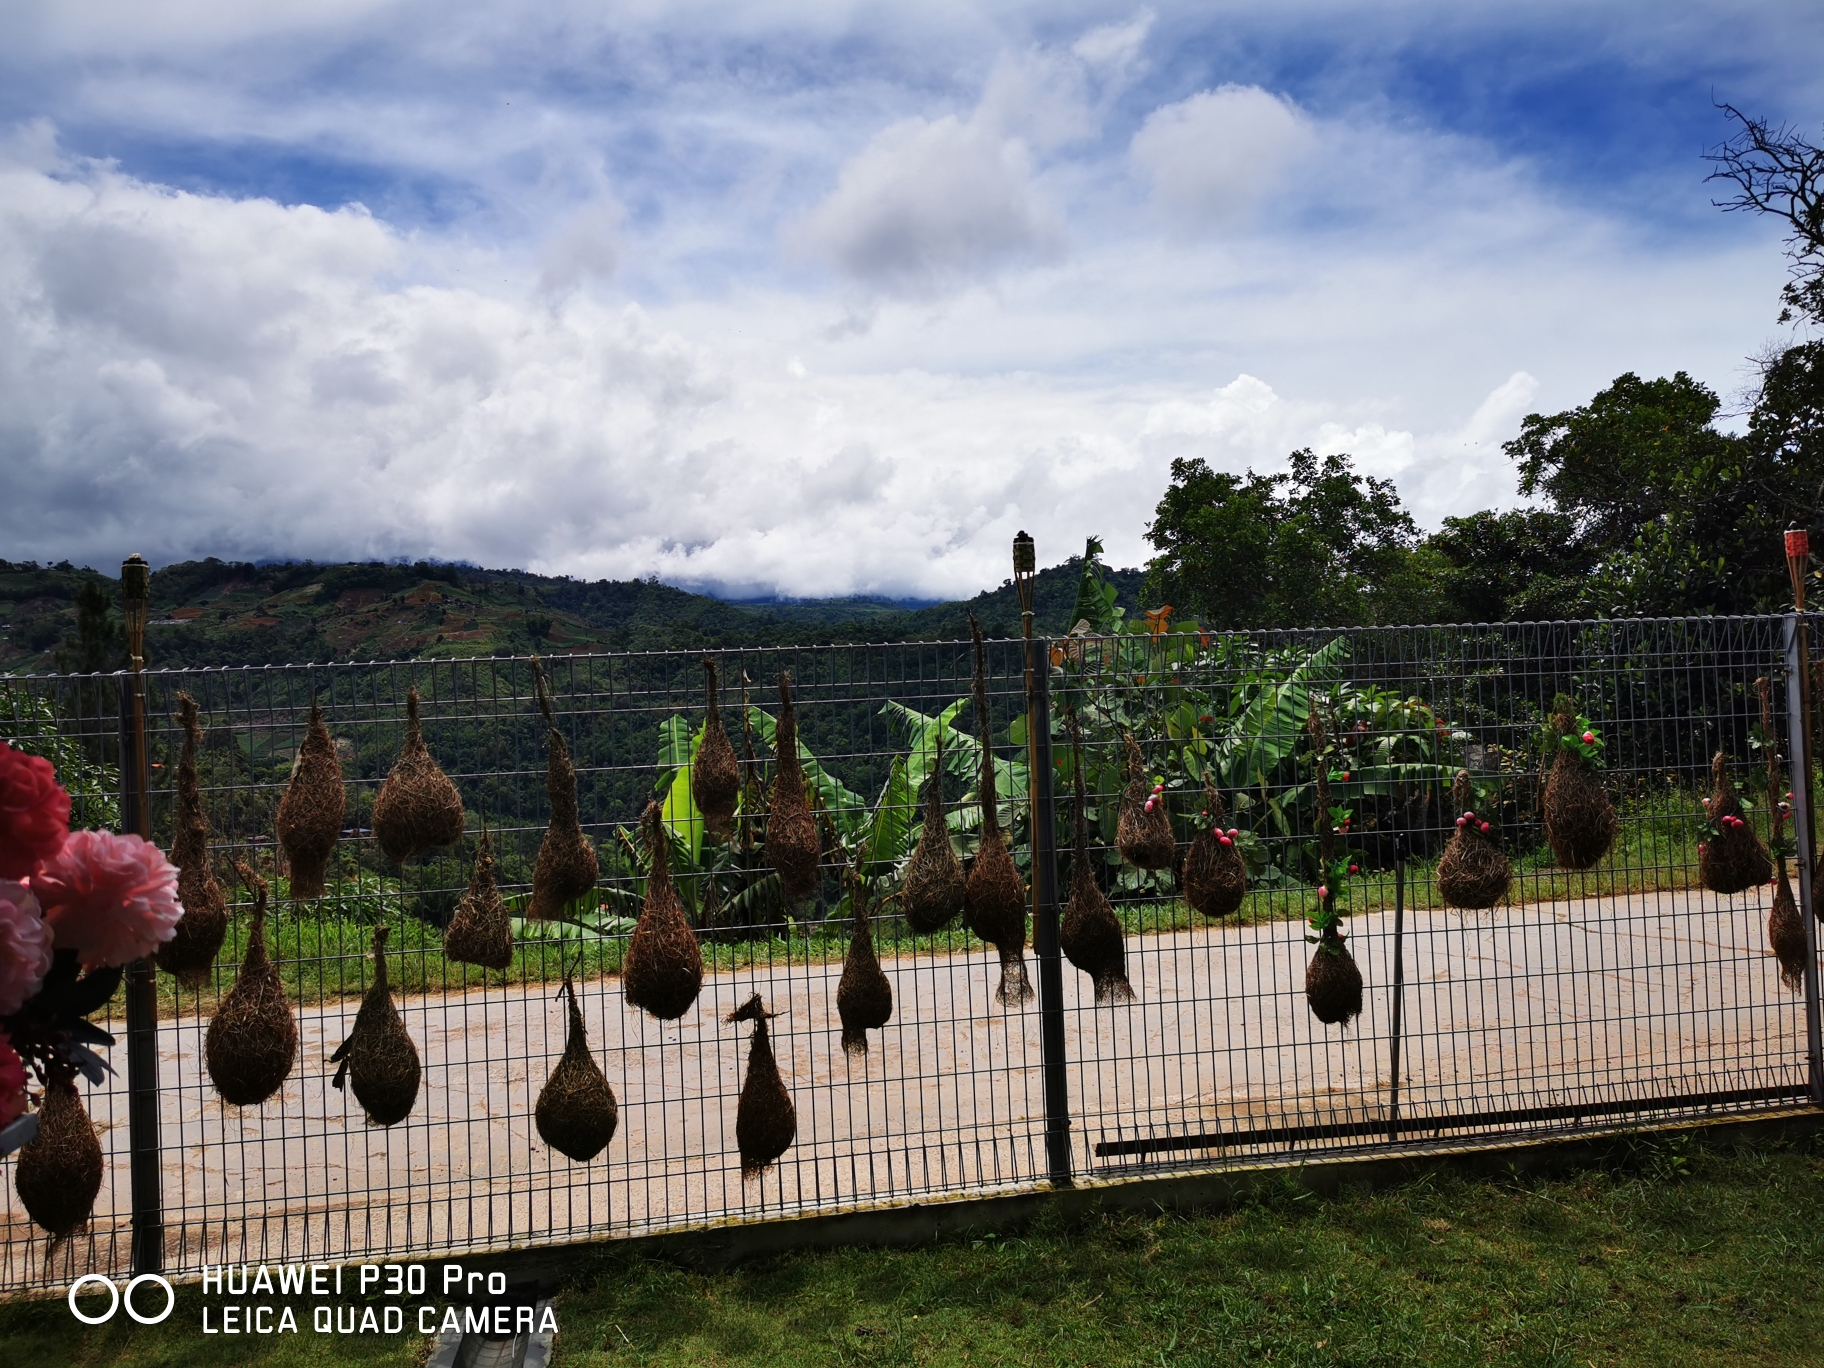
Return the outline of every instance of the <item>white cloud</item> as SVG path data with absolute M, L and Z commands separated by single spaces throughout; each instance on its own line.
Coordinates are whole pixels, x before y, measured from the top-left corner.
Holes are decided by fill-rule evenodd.
M 1004 266 L 1056 257 L 1062 245 L 1062 226 L 1035 186 L 1025 141 L 1004 135 L 993 121 L 948 115 L 934 120 L 910 119 L 883 130 L 843 169 L 836 188 L 810 215 L 803 230 L 810 247 L 842 274 L 871 288 L 922 297 L 985 276 Z
M 1258 87 L 1229 84 L 1154 110 L 1133 138 L 1130 154 L 1150 179 L 1154 201 L 1179 226 L 1197 231 L 1241 223 L 1314 150 L 1317 138 L 1309 120 L 1289 102 Z

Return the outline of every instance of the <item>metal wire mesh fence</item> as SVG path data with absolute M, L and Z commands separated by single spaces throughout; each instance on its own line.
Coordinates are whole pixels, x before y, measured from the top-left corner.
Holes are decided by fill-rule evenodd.
M 985 669 L 1001 821 L 1023 874 L 1042 889 L 1032 931 L 1037 999 L 1009 1006 L 996 998 L 999 958 L 958 920 L 934 934 L 913 934 L 899 912 L 899 874 L 922 829 L 926 776 L 941 767 L 951 844 L 967 861 L 982 827 L 969 645 L 940 643 L 721 652 L 722 712 L 750 785 L 731 842 L 711 840 L 687 794 L 706 698 L 698 653 L 549 658 L 542 663 L 601 871 L 596 892 L 561 921 L 525 921 L 525 893 L 547 818 L 545 729 L 525 658 L 147 673 L 152 833 L 170 842 L 179 691 L 196 699 L 205 731 L 198 770 L 220 878 L 236 890 L 231 929 L 210 980 L 195 992 L 159 975 L 157 1141 L 164 1265 L 428 1256 L 891 1204 L 1326 1151 L 1459 1142 L 1816 1100 L 1817 973 L 1790 991 L 1767 947 L 1768 886 L 1725 898 L 1700 887 L 1696 862 L 1713 755 L 1724 752 L 1764 839 L 1781 801 L 1804 810 L 1811 786 L 1769 782 L 1768 755 L 1789 750 L 1792 619 L 1775 617 L 1212 635 L 1164 633 L 1040 643 L 1032 689 L 1022 642 L 988 642 Z M 229 874 L 231 858 L 257 866 L 274 884 L 273 946 L 301 1029 L 300 1062 L 277 1096 L 255 1108 L 225 1106 L 206 1077 L 201 1038 L 246 946 L 248 899 Z M 0 680 L 0 733 L 55 760 L 84 825 L 119 821 L 122 711 L 115 678 Z M 666 1023 L 625 1004 L 619 973 L 646 881 L 637 818 L 651 799 L 663 804 L 672 870 L 710 970 L 697 1004 Z M 50 1251 L 14 1203 L 0 1245 L 0 1286 L 23 1289 L 130 1263 L 127 1079 L 117 1074 L 84 1091 L 110 1163 L 88 1230 Z M 371 934 L 384 924 L 398 1006 L 425 1065 L 415 1109 L 394 1127 L 373 1126 L 329 1078 L 372 972 Z M 1554 865 L 1539 815 L 1556 696 L 1601 730 L 1619 832 L 1606 859 L 1583 873 Z M 410 688 L 419 691 L 426 744 L 463 794 L 469 831 L 461 847 L 398 867 L 372 841 L 373 798 L 399 751 Z M 272 826 L 314 703 L 333 736 L 350 800 L 324 898 L 292 901 Z M 575 972 L 591 1048 L 620 1101 L 620 1128 L 602 1157 L 577 1165 L 542 1144 L 534 1104 L 565 1047 L 564 973 Z M 780 672 L 794 678 L 800 741 L 826 858 L 816 894 L 788 899 L 767 865 L 764 821 Z M 1097 1004 L 1089 977 L 1068 963 L 1048 977 L 1080 809 L 1089 868 L 1113 904 L 1135 1001 Z M 724 1020 L 753 991 L 773 1010 L 772 1043 L 798 1118 L 795 1144 L 759 1177 L 743 1179 L 734 1125 L 752 1028 Z M 1445 909 L 1435 881 L 1460 770 L 1515 873 L 1506 899 L 1483 913 Z M 446 958 L 441 932 L 461 897 L 484 820 L 516 918 L 512 965 L 487 971 Z M 864 875 L 894 1012 L 863 1055 L 841 1049 L 835 1000 L 856 896 L 844 868 Z M 1348 945 L 1367 985 L 1359 1017 L 1324 1027 L 1304 1001 L 1308 924 L 1323 883 L 1339 883 Z M 1183 854 L 1208 821 L 1211 788 L 1250 876 L 1242 907 L 1221 921 L 1195 915 L 1181 898 Z M 1130 783 L 1169 811 L 1178 853 L 1172 867 L 1142 871 L 1117 850 L 1118 811 Z

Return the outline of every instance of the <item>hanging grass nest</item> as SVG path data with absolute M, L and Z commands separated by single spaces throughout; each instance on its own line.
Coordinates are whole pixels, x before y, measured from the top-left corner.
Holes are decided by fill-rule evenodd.
M 1791 887 L 1783 856 L 1780 861 L 1776 889 L 1768 920 L 1768 942 L 1779 964 L 1782 983 L 1791 991 L 1802 990 L 1808 955 L 1804 924 Z
M 191 696 L 180 692 L 177 697 L 180 721 L 185 734 L 177 768 L 175 821 L 170 856 L 178 871 L 178 894 L 183 910 L 172 939 L 157 948 L 154 961 L 186 987 L 197 988 L 207 981 L 227 930 L 226 898 L 213 872 L 209 855 L 210 828 L 201 801 L 196 760 L 201 740 L 197 704 Z
M 1005 1006 L 1012 1007 L 1032 1001 L 1033 995 L 1024 959 L 1027 927 L 1026 890 L 1000 827 L 990 714 L 987 697 L 985 649 L 979 625 L 971 618 L 975 663 L 973 690 L 981 741 L 981 770 L 978 791 L 982 815 L 979 845 L 966 877 L 964 911 L 968 926 L 981 939 L 994 945 L 1000 956 L 1001 974 L 995 997 Z
M 499 971 L 511 967 L 514 950 L 509 911 L 496 883 L 490 836 L 484 823 L 467 890 L 445 931 L 444 948 L 446 957 L 454 961 Z
M 966 883 L 963 868 L 950 842 L 943 787 L 943 728 L 938 729 L 935 740 L 936 753 L 928 782 L 924 823 L 921 836 L 905 866 L 900 897 L 900 906 L 909 928 L 916 934 L 931 934 L 950 924 L 963 907 Z
M 1226 806 L 1206 778 L 1204 815 L 1208 825 L 1199 831 L 1186 854 L 1182 875 L 1185 900 L 1192 909 L 1207 918 L 1216 919 L 1232 915 L 1240 909 L 1247 891 L 1246 865 L 1235 843 L 1240 832 L 1221 828 Z
M 29 1217 L 55 1239 L 61 1239 L 80 1229 L 89 1218 L 103 1177 L 104 1159 L 99 1142 L 71 1076 L 55 1072 L 48 1081 L 38 1116 L 38 1133 L 19 1150 L 15 1164 L 15 1189 Z
M 1132 734 L 1127 732 L 1124 736 L 1128 779 L 1117 822 L 1117 846 L 1123 858 L 1140 869 L 1158 870 L 1171 868 L 1176 852 L 1176 843 L 1162 789 L 1150 783 L 1141 752 Z
M 1437 867 L 1438 892 L 1446 904 L 1459 909 L 1480 910 L 1493 907 L 1507 895 L 1512 875 L 1510 863 L 1492 838 L 1492 824 L 1481 819 L 1473 809 L 1470 777 L 1467 771 L 1459 771 L 1453 785 L 1453 801 L 1460 814 L 1455 821 L 1456 829 Z
M 274 1095 L 294 1068 L 298 1047 L 298 1028 L 276 965 L 267 954 L 265 936 L 268 884 L 245 863 L 236 865 L 239 876 L 254 898 L 247 946 L 236 982 L 219 1003 L 205 1033 L 204 1050 L 206 1069 L 215 1088 L 224 1101 L 235 1106 L 256 1106 Z
M 373 931 L 374 977 L 363 998 L 351 1033 L 329 1061 L 340 1065 L 332 1081 L 337 1090 L 349 1083 L 372 1123 L 391 1127 L 410 1113 L 418 1092 L 421 1072 L 418 1052 L 397 1010 L 389 988 L 384 947 L 390 929 L 380 925 Z
M 1712 759 L 1713 793 L 1706 805 L 1711 827 L 1707 840 L 1699 844 L 1700 880 L 1706 888 L 1718 894 L 1733 895 L 1769 882 L 1773 872 L 1771 862 L 1753 826 L 1744 817 L 1735 787 L 1728 777 L 1726 755 L 1720 749 Z
M 372 820 L 374 836 L 383 854 L 400 865 L 431 850 L 459 843 L 464 832 L 464 813 L 461 795 L 430 754 L 423 741 L 417 688 L 408 690 L 406 731 L 403 746 L 375 801 Z
M 1122 927 L 1098 883 L 1089 852 L 1082 753 L 1074 714 L 1070 727 L 1074 765 L 1074 839 L 1070 893 L 1060 923 L 1060 946 L 1071 963 L 1092 979 L 1095 1001 L 1099 1005 L 1131 1002 L 1136 998 L 1125 970 L 1125 949 Z
M 796 1111 L 779 1071 L 769 1040 L 767 1021 L 778 1014 L 766 1012 L 760 994 L 754 993 L 743 1005 L 725 1019 L 730 1023 L 753 1021 L 755 1025 L 746 1073 L 737 1108 L 736 1137 L 744 1178 L 755 1178 L 789 1149 L 796 1136 Z
M 691 780 L 692 797 L 703 818 L 706 834 L 718 844 L 732 839 L 741 783 L 737 758 L 720 716 L 718 671 L 714 659 L 705 657 L 702 663 L 706 674 L 707 714 L 703 737 L 693 757 Z
M 864 879 L 854 875 L 851 879 L 851 900 L 855 909 L 850 940 L 836 994 L 843 1049 L 849 1053 L 866 1054 L 868 1050 L 867 1030 L 882 1028 L 891 1019 L 893 1004 L 892 988 L 879 963 L 872 940 L 868 901 Z
M 1591 868 L 1603 858 L 1617 835 L 1616 812 L 1591 761 L 1565 741 L 1576 742 L 1575 704 L 1562 694 L 1555 701 L 1554 730 L 1559 741 L 1544 793 L 1544 822 L 1548 839 L 1559 866 L 1579 870 Z
M 534 1113 L 538 1133 L 547 1145 L 578 1163 L 588 1162 L 608 1146 L 618 1126 L 618 1106 L 615 1095 L 589 1049 L 584 1023 L 571 978 L 567 975 L 560 990 L 567 1004 L 567 1034 L 564 1054 L 540 1093 Z
M 691 1008 L 700 993 L 703 977 L 703 962 L 700 947 L 674 885 L 670 868 L 670 840 L 662 821 L 660 803 L 650 801 L 641 819 L 649 864 L 644 904 L 626 950 L 622 973 L 626 1001 L 661 1020 L 677 1020 Z
M 1343 1025 L 1359 1015 L 1363 1006 L 1363 980 L 1358 966 L 1340 934 L 1333 929 L 1320 937 L 1307 968 L 1305 983 L 1305 995 L 1310 1011 L 1326 1025 Z
M 277 837 L 287 857 L 292 899 L 316 898 L 323 895 L 328 858 L 341 831 L 345 805 L 345 792 L 336 750 L 316 703 L 312 702 L 307 730 L 287 790 L 277 809 Z
M 775 726 L 775 771 L 766 827 L 765 850 L 768 863 L 777 871 L 784 893 L 794 900 L 807 898 L 817 892 L 820 882 L 821 840 L 806 792 L 806 781 L 797 748 L 796 721 L 790 674 L 783 672 L 779 676 L 780 710 Z
M 532 896 L 526 912 L 529 919 L 550 920 L 561 917 L 568 906 L 594 891 L 599 871 L 596 851 L 581 830 L 578 812 L 576 776 L 565 742 L 557 729 L 540 662 L 535 657 L 532 663 L 537 703 L 547 725 L 548 762 L 546 779 L 550 818 L 536 861 Z

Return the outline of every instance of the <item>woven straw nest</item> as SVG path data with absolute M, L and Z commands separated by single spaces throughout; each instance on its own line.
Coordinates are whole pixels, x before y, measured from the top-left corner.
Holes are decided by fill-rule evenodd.
M 1176 842 L 1163 796 L 1155 797 L 1140 749 L 1130 732 L 1124 736 L 1128 781 L 1121 803 L 1117 826 L 1117 846 L 1124 859 L 1142 870 L 1162 870 L 1172 866 L 1176 851 Z
M 741 785 L 738 761 L 720 716 L 718 672 L 715 662 L 707 657 L 702 661 L 706 676 L 707 712 L 703 738 L 697 747 L 692 761 L 691 786 L 693 800 L 704 821 L 706 834 L 715 842 L 725 842 L 732 838 Z
M 340 1066 L 331 1083 L 339 1089 L 349 1085 L 371 1121 L 382 1126 L 392 1126 L 409 1114 L 418 1093 L 421 1074 L 419 1056 L 390 993 L 384 947 L 390 929 L 382 925 L 373 931 L 374 977 L 362 1001 L 349 1037 L 330 1058 Z
M 703 962 L 700 947 L 673 882 L 670 867 L 670 839 L 663 825 L 660 804 L 651 801 L 641 817 L 649 864 L 644 903 L 624 959 L 623 979 L 626 1001 L 661 1020 L 677 1020 L 696 1002 L 703 981 Z
M 546 1144 L 576 1162 L 585 1163 L 607 1148 L 618 1126 L 618 1106 L 615 1095 L 589 1049 L 584 1022 L 571 979 L 567 975 L 560 991 L 567 1004 L 567 1032 L 564 1054 L 536 1100 L 535 1121 L 540 1136 Z
M 1060 924 L 1060 945 L 1067 959 L 1091 979 L 1096 1003 L 1102 1005 L 1134 1001 L 1135 995 L 1126 972 L 1124 938 L 1121 926 L 1099 884 L 1091 860 L 1087 835 L 1086 800 L 1081 750 L 1073 716 L 1071 726 L 1074 766 L 1074 833 L 1071 886 Z
M 180 692 L 177 699 L 184 738 L 176 774 L 176 808 L 170 858 L 178 870 L 178 896 L 184 910 L 171 940 L 159 946 L 154 956 L 158 967 L 171 973 L 186 987 L 197 988 L 207 981 L 227 931 L 227 901 L 212 869 L 209 851 L 210 829 L 201 799 L 197 765 L 201 736 L 198 705 L 190 695 Z
M 460 793 L 428 752 L 423 739 L 417 688 L 408 690 L 406 733 L 402 748 L 376 799 L 373 812 L 373 829 L 376 841 L 387 858 L 400 865 L 433 849 L 448 847 L 460 841 L 464 830 L 464 812 Z
M 980 627 L 971 619 L 975 656 L 975 703 L 981 738 L 981 771 L 978 789 L 982 814 L 980 839 L 965 881 L 965 917 L 972 932 L 997 949 L 1002 967 L 995 997 L 1005 1006 L 1014 1007 L 1030 1001 L 1034 997 L 1024 959 L 1026 939 L 1026 890 L 999 825 L 991 727 L 986 688 L 985 650 Z
M 314 898 L 323 895 L 328 859 L 342 828 L 346 797 L 335 747 L 317 705 L 312 702 L 306 736 L 276 818 L 277 836 L 288 862 L 292 899 Z
M 1439 863 L 1437 874 L 1437 884 L 1440 895 L 1447 905 L 1465 910 L 1480 910 L 1493 907 L 1507 895 L 1512 876 L 1511 865 L 1491 836 L 1481 830 L 1481 820 L 1471 806 L 1472 792 L 1467 771 L 1460 771 L 1453 787 L 1453 802 L 1458 810 L 1456 829 Z
M 452 960 L 498 971 L 511 967 L 514 950 L 509 910 L 495 880 L 490 834 L 484 824 L 467 889 L 445 931 L 444 946 L 446 956 Z
M 1713 791 L 1708 806 L 1709 819 L 1718 830 L 1709 836 L 1700 849 L 1700 879 L 1706 888 L 1722 895 L 1733 895 L 1767 883 L 1773 875 L 1772 864 L 1753 826 L 1742 817 L 1742 808 L 1734 786 L 1728 777 L 1726 756 L 1720 749 L 1713 758 Z
M 725 1019 L 730 1023 L 755 1022 L 744 1083 L 737 1103 L 736 1136 L 744 1178 L 755 1178 L 789 1149 L 796 1136 L 796 1110 L 781 1077 L 770 1042 L 767 1021 L 778 1014 L 768 1013 L 758 992 Z
M 532 896 L 526 912 L 529 919 L 548 920 L 560 918 L 569 905 L 592 894 L 600 871 L 595 850 L 580 828 L 575 771 L 566 744 L 556 726 L 541 664 L 534 657 L 533 670 L 537 704 L 546 722 L 548 758 L 546 782 L 550 819 L 535 864 Z
M 919 839 L 904 869 L 899 905 L 909 927 L 917 934 L 932 934 L 952 922 L 963 907 L 966 880 L 963 868 L 950 842 L 943 788 L 943 728 L 936 731 L 936 754 L 928 782 L 923 828 Z
M 1232 915 L 1241 907 L 1247 891 L 1246 864 L 1234 843 L 1224 844 L 1226 833 L 1220 825 L 1225 815 L 1225 806 L 1213 786 L 1206 781 L 1204 808 L 1210 825 L 1198 832 L 1186 854 L 1182 878 L 1186 902 L 1197 913 L 1213 920 Z
M 806 792 L 806 780 L 797 748 L 796 717 L 790 674 L 779 674 L 780 712 L 775 725 L 775 774 L 768 807 L 765 844 L 766 860 L 776 871 L 785 894 L 792 899 L 806 899 L 817 892 L 820 884 L 821 840 Z
M 836 994 L 843 1049 L 849 1053 L 866 1054 L 868 1050 L 867 1030 L 882 1028 L 891 1018 L 893 1006 L 892 988 L 880 965 L 872 940 L 867 892 L 864 878 L 855 875 L 850 878 L 851 897 L 854 913 L 850 940 Z
M 298 1049 L 298 1029 L 277 968 L 267 953 L 265 934 L 268 883 L 244 863 L 237 870 L 254 897 L 247 948 L 235 984 L 220 1001 L 206 1031 L 204 1045 L 205 1065 L 212 1083 L 225 1102 L 237 1106 L 256 1106 L 274 1095 L 294 1068 Z
M 1582 756 L 1560 745 L 1549 774 L 1544 797 L 1544 825 L 1556 862 L 1564 868 L 1580 870 L 1591 868 L 1605 856 L 1618 830 L 1614 807 L 1594 770 Z M 1570 735 L 1575 722 L 1569 713 L 1559 713 L 1555 722 L 1558 737 Z
M 58 1241 L 81 1228 L 88 1220 L 102 1180 L 104 1161 L 99 1141 L 71 1077 L 54 1075 L 48 1082 L 38 1117 L 38 1133 L 19 1150 L 15 1164 L 15 1189 L 30 1218 Z

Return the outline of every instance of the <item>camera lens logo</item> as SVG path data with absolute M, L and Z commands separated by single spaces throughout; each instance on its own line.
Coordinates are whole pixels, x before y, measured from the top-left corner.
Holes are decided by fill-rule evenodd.
M 111 1279 L 99 1274 L 88 1274 L 77 1279 L 70 1287 L 67 1300 L 72 1315 L 84 1324 L 97 1325 L 109 1322 L 123 1305 L 129 1317 L 136 1322 L 145 1325 L 159 1324 L 170 1316 L 176 1304 L 173 1286 L 160 1275 L 147 1273 L 135 1276 L 127 1283 L 123 1292 Z M 165 1297 L 164 1308 L 154 1315 L 143 1314 L 134 1304 L 135 1291 L 148 1282 L 163 1290 Z M 91 1284 L 107 1289 L 110 1300 L 107 1310 L 99 1315 L 86 1314 L 77 1304 L 78 1295 Z

